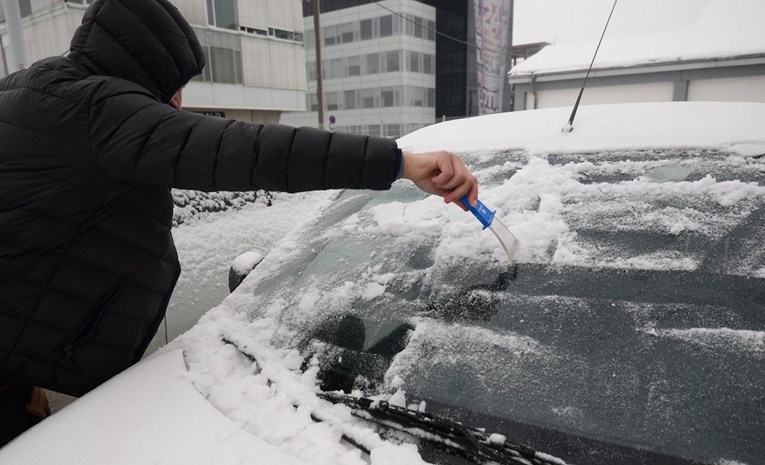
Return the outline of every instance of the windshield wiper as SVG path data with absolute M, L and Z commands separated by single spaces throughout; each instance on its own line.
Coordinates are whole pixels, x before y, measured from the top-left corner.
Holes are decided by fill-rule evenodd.
M 393 405 L 388 402 L 329 392 L 317 392 L 318 397 L 335 404 L 343 404 L 351 408 L 353 415 L 389 428 L 406 433 L 431 447 L 476 463 L 520 464 L 525 465 L 567 465 L 564 461 L 550 455 L 538 452 L 529 447 L 504 440 L 495 440 L 485 431 L 463 425 L 462 423 L 428 413 Z M 228 336 L 222 336 L 221 341 L 236 348 L 240 353 L 259 366 L 262 366 L 255 355 Z M 342 438 L 368 455 L 371 451 L 360 441 L 343 431 Z M 325 418 L 313 411 L 311 418 L 317 422 L 324 422 Z
M 466 426 L 459 422 L 420 411 L 393 405 L 388 402 L 335 393 L 319 392 L 318 397 L 336 404 L 343 404 L 353 409 L 352 413 L 356 416 L 409 434 L 432 447 L 477 463 L 495 462 L 501 464 L 565 465 L 564 461 L 555 457 L 538 452 L 527 446 L 510 442 L 506 440 L 498 441 L 482 430 Z

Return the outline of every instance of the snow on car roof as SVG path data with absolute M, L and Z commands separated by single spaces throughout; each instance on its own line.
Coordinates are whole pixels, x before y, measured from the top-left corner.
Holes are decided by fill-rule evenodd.
M 716 0 L 711 2 L 696 21 L 685 27 L 674 31 L 610 38 L 607 32 L 592 69 L 636 66 L 671 62 L 728 58 L 765 53 L 765 28 L 761 27 L 765 19 L 765 3 L 758 0 Z M 579 70 L 588 68 L 598 41 L 583 41 L 550 45 L 510 70 L 509 76 L 518 76 Z M 618 4 L 614 15 L 619 15 Z
M 549 153 L 582 153 L 607 150 L 669 148 L 707 148 L 733 152 L 746 156 L 765 154 L 765 103 L 705 102 L 664 102 L 659 103 L 639 103 L 583 106 L 579 108 L 573 131 L 569 133 L 561 132 L 570 114 L 571 108 L 557 108 L 504 113 L 445 122 L 423 128 L 399 139 L 399 145 L 405 150 L 419 151 L 444 149 L 455 151 L 520 149 L 532 154 Z

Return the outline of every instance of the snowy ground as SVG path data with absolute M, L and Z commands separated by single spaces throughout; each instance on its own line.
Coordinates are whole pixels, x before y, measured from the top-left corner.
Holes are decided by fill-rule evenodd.
M 275 193 L 271 207 L 260 201 L 248 204 L 240 209 L 204 214 L 174 228 L 173 233 L 182 268 L 182 273 L 168 307 L 167 318 L 167 335 L 163 325 L 146 353 L 150 353 L 192 327 L 205 312 L 216 306 L 229 294 L 228 283 L 229 268 L 237 256 L 246 252 L 257 252 L 265 255 L 277 241 L 290 231 L 297 224 L 301 224 L 315 211 L 317 206 L 336 193 L 336 190 L 295 194 Z

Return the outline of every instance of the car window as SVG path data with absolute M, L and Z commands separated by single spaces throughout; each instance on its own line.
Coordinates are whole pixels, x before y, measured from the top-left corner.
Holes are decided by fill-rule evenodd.
M 263 303 L 259 311 L 279 311 L 283 329 L 275 339 L 324 360 L 325 387 L 388 395 L 400 389 L 413 399 L 426 399 L 470 411 L 697 460 L 755 460 L 765 455 L 765 332 L 765 189 L 760 171 L 741 158 L 717 151 L 674 150 L 535 156 L 515 151 L 464 154 L 481 182 L 481 198 L 519 238 L 518 265 L 511 265 L 494 237 L 467 214 L 402 182 L 389 192 L 344 191 L 325 215 L 303 231 L 298 248 L 277 272 L 260 278 L 254 290 Z

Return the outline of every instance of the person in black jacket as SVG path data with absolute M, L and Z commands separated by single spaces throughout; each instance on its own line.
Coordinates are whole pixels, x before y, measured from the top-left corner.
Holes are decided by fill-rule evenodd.
M 68 56 L 48 58 L 0 80 L 0 409 L 0 446 L 29 425 L 13 419 L 8 402 L 15 402 L 19 412 L 45 416 L 38 386 L 78 397 L 138 361 L 158 328 L 181 269 L 171 235 L 173 205 L 170 188 L 238 191 L 262 189 L 290 192 L 342 188 L 387 189 L 399 177 L 410 179 L 427 192 L 444 196 L 446 202 L 457 202 L 464 194 L 477 201 L 477 182 L 458 157 L 448 152 L 419 154 L 401 153 L 393 140 L 277 125 L 252 124 L 180 111 L 183 86 L 205 67 L 203 51 L 190 25 L 167 0 L 96 0 L 88 9 L 73 38 Z M 29 399 L 24 407 L 10 397 Z

